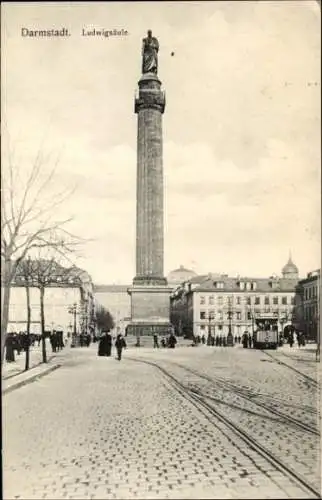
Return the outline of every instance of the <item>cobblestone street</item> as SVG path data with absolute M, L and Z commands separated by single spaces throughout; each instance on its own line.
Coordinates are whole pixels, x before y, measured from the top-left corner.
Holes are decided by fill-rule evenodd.
M 298 474 L 316 490 L 320 491 L 318 391 L 315 356 L 303 351 L 286 360 L 290 352 L 282 349 L 268 354 L 253 350 L 200 347 L 157 350 L 130 348 L 124 352 L 124 358 L 120 363 L 113 358 L 98 358 L 95 345 L 87 349 L 75 349 L 66 356 L 62 368 L 41 379 L 3 396 L 4 438 L 4 499 L 75 498 L 299 498 L 317 498 L 290 475 L 246 443 L 241 434 L 235 434 L 219 419 L 185 397 L 184 388 L 191 391 L 239 428 Z M 182 384 L 182 391 L 177 390 L 168 374 Z M 281 361 L 291 364 L 293 369 L 286 367 Z

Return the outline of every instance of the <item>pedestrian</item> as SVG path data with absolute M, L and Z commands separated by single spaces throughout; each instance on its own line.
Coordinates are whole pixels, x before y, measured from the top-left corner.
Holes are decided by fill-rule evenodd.
M 6 339 L 5 343 L 6 351 L 6 362 L 8 362 L 10 363 L 15 361 L 14 350 L 14 344 L 13 337 L 12 333 L 8 333 Z
M 206 343 L 206 339 L 204 333 L 201 338 L 202 344 L 205 344 Z M 208 342 L 207 340 L 207 345 L 208 345 L 211 345 L 209 344 L 211 343 L 208 344 Z M 210 333 L 208 336 L 209 339 L 210 335 Z
M 243 348 L 247 348 L 248 346 L 248 334 L 245 332 L 242 337 L 242 342 Z
M 177 340 L 173 333 L 171 331 L 168 341 L 168 347 L 171 348 L 175 348 L 175 346 L 177 342 Z
M 291 349 L 293 347 L 294 339 L 292 331 L 289 335 L 289 343 Z
M 91 335 L 88 333 L 86 336 L 86 346 L 89 347 L 91 342 Z
M 155 333 L 153 336 L 154 345 L 152 346 L 155 348 L 159 348 L 158 335 Z
M 115 346 L 117 350 L 117 358 L 120 362 L 122 355 L 122 350 L 127 347 L 124 337 L 123 338 L 122 334 L 118 334 L 116 339 Z
M 223 344 L 223 337 L 221 334 L 219 337 L 219 346 L 221 347 Z
M 55 332 L 52 332 L 50 335 L 50 342 L 52 350 L 52 352 L 56 352 L 57 348 L 57 340 Z
M 248 347 L 251 348 L 252 346 L 252 338 L 250 333 L 248 336 Z
M 211 336 L 211 346 L 214 346 L 215 344 L 215 337 L 213 336 Z
M 235 334 L 234 338 L 234 342 L 236 345 L 237 341 L 237 337 Z
M 110 331 L 104 331 L 101 336 L 99 340 L 98 351 L 98 356 L 107 356 L 107 357 L 111 356 L 112 338 L 109 332 Z
M 211 334 L 209 333 L 207 337 L 207 346 L 211 346 Z
M 296 334 L 296 338 L 298 345 L 299 349 L 301 346 L 301 341 L 300 332 L 297 331 Z
M 223 347 L 226 347 L 227 345 L 227 339 L 225 335 L 223 338 Z

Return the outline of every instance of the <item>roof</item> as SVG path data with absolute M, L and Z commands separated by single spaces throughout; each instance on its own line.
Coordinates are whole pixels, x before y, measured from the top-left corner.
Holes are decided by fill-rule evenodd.
M 52 259 L 25 259 L 18 263 L 14 281 L 13 282 L 13 286 L 24 286 L 26 281 L 31 282 L 35 285 L 39 282 L 46 282 L 50 285 L 54 286 L 56 284 L 64 286 L 77 285 L 87 282 L 91 282 L 91 277 L 87 272 L 74 265 L 67 267 Z
M 130 285 L 118 285 L 114 284 L 110 285 L 106 285 L 102 284 L 104 285 L 94 285 L 94 293 L 127 293 L 128 288 L 132 286 Z
M 212 291 L 220 293 L 223 292 L 250 292 L 254 293 L 279 292 L 294 292 L 299 281 L 298 279 L 284 278 L 277 279 L 275 278 L 252 278 L 230 277 L 223 277 L 219 280 L 224 284 L 222 288 L 216 288 L 214 284 L 216 280 L 208 278 L 207 280 L 200 283 L 200 287 L 194 288 L 194 291 L 203 292 L 207 292 Z M 256 288 L 252 290 L 241 290 L 239 284 L 240 281 L 247 282 L 256 283 Z M 275 285 L 273 288 L 270 284 L 275 281 Z

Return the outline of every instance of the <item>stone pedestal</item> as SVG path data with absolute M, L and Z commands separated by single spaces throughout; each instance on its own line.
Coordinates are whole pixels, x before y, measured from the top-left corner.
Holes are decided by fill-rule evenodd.
M 131 322 L 127 329 L 128 333 L 134 333 L 138 335 L 144 335 L 156 333 L 162 334 L 169 331 L 170 323 L 170 290 L 167 286 L 167 279 L 163 276 L 164 244 L 163 171 L 162 117 L 165 107 L 165 95 L 161 87 L 161 83 L 156 74 L 148 73 L 142 76 L 138 83 L 138 90 L 135 100 L 135 111 L 138 115 L 137 158 L 137 188 L 136 211 L 136 275 L 133 281 L 133 287 L 128 290 L 131 296 Z
M 129 289 L 129 293 L 131 294 L 131 322 L 127 329 L 128 333 L 138 336 L 145 335 L 152 335 L 156 333 L 159 335 L 165 335 L 169 333 L 170 324 L 169 320 L 170 312 L 170 302 L 169 298 L 170 290 L 167 286 L 142 286 L 136 285 Z

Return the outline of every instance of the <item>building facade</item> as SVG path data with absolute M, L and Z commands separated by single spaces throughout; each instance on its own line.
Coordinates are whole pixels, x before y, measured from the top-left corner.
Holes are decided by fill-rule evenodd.
M 296 317 L 297 327 L 301 330 L 305 332 L 307 339 L 318 341 L 320 337 L 320 285 L 321 287 L 320 278 L 320 269 L 308 273 L 306 278 L 299 281 L 297 289 L 296 300 Z
M 45 331 L 61 330 L 67 333 L 72 333 L 75 328 L 77 333 L 91 331 L 94 327 L 94 303 L 93 284 L 91 278 L 87 272 L 75 267 L 67 271 L 63 266 L 57 266 L 56 274 L 51 283 L 46 285 L 44 295 Z M 28 286 L 30 296 L 31 316 L 31 333 L 37 334 L 41 334 L 40 303 L 40 290 L 35 281 L 27 283 L 26 278 L 18 269 L 16 276 L 11 286 L 10 297 L 8 331 L 13 332 L 27 331 L 27 309 L 26 286 Z
M 241 336 L 245 331 L 252 332 L 255 326 L 255 319 L 264 313 L 274 315 L 278 320 L 279 331 L 282 332 L 294 322 L 296 288 L 299 281 L 297 268 L 290 259 L 282 271 L 282 277 L 273 276 L 268 278 L 230 277 L 224 274 L 210 274 L 206 276 L 198 276 L 182 284 L 173 291 L 171 298 L 171 320 L 175 327 L 177 334 L 201 336 L 209 334 L 227 336 L 229 331 L 235 336 Z

